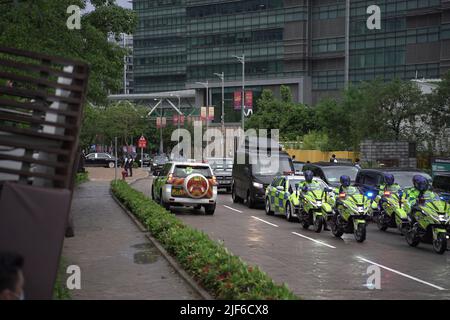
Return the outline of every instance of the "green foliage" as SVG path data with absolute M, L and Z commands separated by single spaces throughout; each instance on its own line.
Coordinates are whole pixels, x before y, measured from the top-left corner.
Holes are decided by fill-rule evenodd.
M 83 172 L 85 173 L 77 173 L 75 183 L 76 187 L 77 186 L 88 181 L 89 181 L 89 177 L 88 172 Z
M 68 265 L 67 261 L 62 257 L 59 264 L 56 281 L 55 282 L 53 293 L 53 298 L 56 300 L 70 300 L 72 299 L 70 291 L 67 287 L 66 282 L 66 276 L 67 276 L 66 272 Z
M 128 184 L 122 181 L 112 183 L 111 187 L 114 194 L 148 229 L 152 234 L 165 248 L 170 254 L 174 256 L 187 272 L 218 299 L 227 300 L 298 299 L 285 285 L 281 286 L 277 284 L 258 268 L 249 266 L 238 257 L 231 254 L 223 245 L 213 241 L 204 233 L 188 227 L 173 215 L 141 193 L 132 189 Z
M 361 141 L 365 139 L 384 140 L 399 140 L 403 139 L 411 140 L 417 120 L 427 111 L 424 107 L 424 99 L 419 88 L 413 82 L 396 79 L 390 82 L 375 81 L 362 83 L 358 86 L 352 86 L 343 92 L 343 96 L 341 100 L 328 99 L 321 102 L 317 107 L 317 118 L 322 129 L 329 136 L 329 148 L 337 150 L 357 150 Z
M 106 99 L 109 91 L 115 91 L 119 89 L 122 83 L 123 65 L 123 59 L 126 51 L 115 44 L 107 42 L 107 33 L 131 33 L 137 25 L 137 18 L 132 10 L 128 10 L 115 5 L 113 1 L 96 1 L 97 5 L 96 10 L 83 16 L 81 20 L 81 30 L 69 30 L 66 25 L 69 16 L 66 12 L 69 5 L 77 5 L 81 8 L 85 8 L 86 0 L 30 0 L 21 1 L 16 5 L 11 2 L 7 4 L 0 5 L 0 45 L 70 58 L 84 61 L 90 64 L 91 68 L 88 91 L 88 99 L 96 104 L 106 103 Z
M 302 104 L 298 104 L 293 102 L 291 91 L 288 86 L 281 86 L 281 99 L 277 99 L 270 90 L 263 90 L 261 97 L 257 102 L 257 112 L 246 122 L 246 129 L 279 129 L 282 140 L 296 140 L 296 138 L 303 135 L 316 128 L 315 115 L 314 109 Z
M 307 150 L 313 150 L 330 151 L 329 146 L 329 139 L 327 134 L 323 132 L 317 131 L 313 131 L 302 137 L 303 138 L 303 142 L 302 149 Z

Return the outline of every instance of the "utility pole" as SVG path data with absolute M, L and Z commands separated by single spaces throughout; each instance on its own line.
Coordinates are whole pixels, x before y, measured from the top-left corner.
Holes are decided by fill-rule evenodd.
M 242 99 L 241 112 L 241 122 L 242 130 L 245 130 L 245 68 L 246 58 L 244 53 L 242 56 L 232 56 L 235 57 L 242 65 L 242 94 L 241 101 Z
M 208 120 L 209 116 L 209 82 L 207 79 L 207 81 L 203 83 L 204 82 L 196 82 L 196 83 L 205 87 L 206 91 L 206 130 L 208 130 L 209 124 L 208 125 L 209 119 Z
M 224 106 L 225 102 L 224 91 L 224 78 L 225 80 L 224 72 L 220 73 L 222 74 L 216 73 L 214 74 L 221 79 L 222 83 L 222 105 L 221 120 L 222 130 L 222 134 L 225 135 L 225 115 Z
M 161 107 L 160 126 L 160 154 L 163 154 L 164 149 L 163 148 L 163 120 L 163 103 L 161 103 Z

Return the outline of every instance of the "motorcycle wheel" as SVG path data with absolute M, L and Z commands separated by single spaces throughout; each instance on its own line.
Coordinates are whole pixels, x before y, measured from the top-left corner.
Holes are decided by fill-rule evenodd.
M 435 252 L 439 254 L 443 254 L 447 249 L 447 243 L 446 234 L 444 233 L 440 233 L 439 235 L 438 233 L 437 239 L 433 240 L 433 248 Z
M 412 227 L 411 229 L 408 230 L 405 235 L 405 238 L 408 244 L 412 247 L 417 247 L 420 242 L 420 241 L 419 237 L 417 237 L 415 232 Z
M 377 226 L 380 231 L 386 231 L 388 227 L 384 222 L 385 217 L 385 213 L 383 211 L 377 218 Z
M 331 225 L 331 230 L 333 235 L 338 238 L 341 238 L 344 233 L 338 226 L 337 223 L 336 218 L 332 219 L 334 220 L 332 224 Z
M 314 230 L 316 233 L 320 233 L 322 231 L 324 224 L 324 218 L 320 216 L 320 217 L 317 218 L 314 222 Z
M 304 222 L 301 222 L 301 224 L 304 230 L 305 228 L 305 230 L 309 229 L 310 224 L 306 221 L 302 221 Z
M 355 230 L 354 235 L 357 242 L 361 243 L 365 241 L 366 239 L 366 225 L 364 224 L 359 224 L 357 228 L 357 230 Z

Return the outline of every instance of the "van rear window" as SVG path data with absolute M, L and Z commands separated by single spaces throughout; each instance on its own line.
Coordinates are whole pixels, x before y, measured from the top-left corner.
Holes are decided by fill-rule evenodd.
M 199 174 L 204 176 L 207 178 L 212 178 L 212 174 L 211 169 L 207 166 L 198 166 L 180 165 L 176 165 L 175 168 L 174 173 L 174 177 L 181 178 L 185 178 L 192 174 Z

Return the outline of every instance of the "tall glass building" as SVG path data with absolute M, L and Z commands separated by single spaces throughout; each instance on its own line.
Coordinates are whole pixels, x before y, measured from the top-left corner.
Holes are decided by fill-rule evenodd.
M 237 121 L 240 114 L 232 109 L 233 93 L 241 87 L 242 65 L 234 56 L 246 56 L 245 80 L 246 87 L 253 91 L 256 99 L 264 88 L 269 88 L 278 93 L 280 85 L 289 85 L 296 100 L 313 105 L 325 96 L 336 96 L 345 85 L 346 73 L 350 82 L 356 82 L 378 78 L 388 79 L 438 78 L 450 68 L 450 0 L 378 0 L 351 0 L 349 9 L 350 19 L 346 20 L 347 0 L 243 0 L 237 1 L 207 0 L 135 0 L 132 5 L 139 17 L 139 27 L 134 36 L 134 69 L 135 93 L 143 93 L 198 88 L 198 104 L 205 103 L 205 88 L 196 82 L 209 82 L 211 88 L 212 104 L 219 107 L 221 103 L 221 82 L 213 73 L 225 73 L 226 121 Z M 380 6 L 382 21 L 380 30 L 371 30 L 367 28 L 368 7 L 374 4 Z M 346 60 L 346 45 L 348 38 L 349 56 Z M 221 119 L 217 111 L 216 118 Z

